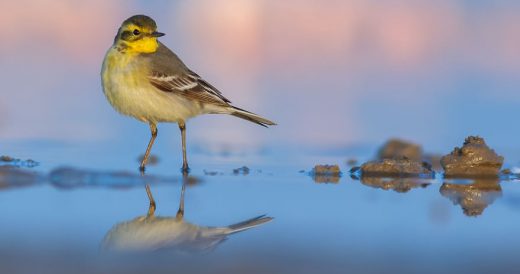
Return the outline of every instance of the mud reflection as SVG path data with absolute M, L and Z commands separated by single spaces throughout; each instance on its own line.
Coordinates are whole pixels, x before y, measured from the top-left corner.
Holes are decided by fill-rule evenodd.
M 126 188 L 144 185 L 148 183 L 154 184 L 163 183 L 171 183 L 180 182 L 179 178 L 174 178 L 158 176 L 143 175 L 122 171 L 100 171 L 80 169 L 68 167 L 62 167 L 51 171 L 49 175 L 49 180 L 52 185 L 58 188 L 69 188 L 92 187 L 100 186 L 103 187 Z
M 418 178 L 397 178 L 381 177 L 365 176 L 361 176 L 360 180 L 362 184 L 370 187 L 375 188 L 386 190 L 392 190 L 399 193 L 405 193 L 409 191 L 414 188 L 426 188 L 431 184 L 431 180 Z
M 185 221 L 184 216 L 184 200 L 186 185 L 186 180 L 182 186 L 179 208 L 176 216 L 168 217 L 155 216 L 155 204 L 149 185 L 145 186 L 150 203 L 148 211 L 146 215 L 137 217 L 132 220 L 116 224 L 106 235 L 103 241 L 102 245 L 104 249 L 118 251 L 152 251 L 165 249 L 193 253 L 203 252 L 212 250 L 225 240 L 229 235 L 249 229 L 263 224 L 272 220 L 272 218 L 263 215 L 228 226 L 218 227 L 211 227 L 194 224 Z
M 478 216 L 483 214 L 484 210 L 497 199 L 502 196 L 502 190 L 498 179 L 474 179 L 468 184 L 463 181 L 453 181 L 453 183 L 447 182 L 443 183 L 440 189 L 441 195 L 451 200 L 454 205 L 460 205 L 465 215 L 470 216 Z
M 342 174 L 340 169 L 338 165 L 316 165 L 309 173 L 309 174 L 313 179 L 315 183 L 324 183 L 326 184 L 331 183 L 335 184 L 339 183 Z
M 0 189 L 6 189 L 24 187 L 32 186 L 44 180 L 41 176 L 34 172 L 30 172 L 19 168 L 8 166 L 0 166 Z
M 30 170 L 30 169 L 11 165 L 5 166 L 0 165 L 0 190 L 21 187 L 25 187 L 42 184 L 48 184 L 60 189 L 70 189 L 94 187 L 117 188 L 124 188 L 139 187 L 148 184 L 169 184 L 185 182 L 189 186 L 194 186 L 202 183 L 201 178 L 195 176 L 177 177 L 158 176 L 148 175 L 140 175 L 135 173 L 123 171 L 104 171 L 84 169 L 69 167 L 59 167 L 49 172 L 48 174 Z

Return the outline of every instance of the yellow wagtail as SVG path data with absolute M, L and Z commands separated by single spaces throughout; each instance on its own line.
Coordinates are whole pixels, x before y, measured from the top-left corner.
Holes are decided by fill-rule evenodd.
M 157 32 L 156 22 L 148 16 L 140 15 L 135 15 L 124 21 L 118 31 L 113 44 L 106 54 L 101 71 L 103 90 L 108 100 L 115 109 L 122 114 L 134 117 L 138 120 L 149 124 L 151 132 L 151 137 L 139 169 L 144 170 L 149 154 L 157 134 L 157 123 L 162 122 L 178 123 L 182 138 L 183 164 L 182 168 L 183 172 L 188 172 L 188 167 L 186 151 L 185 123 L 187 119 L 203 114 L 229 114 L 258 124 L 266 127 L 275 123 L 248 111 L 232 106 L 230 101 L 226 98 L 214 87 L 188 68 L 170 49 L 157 40 L 163 33 Z

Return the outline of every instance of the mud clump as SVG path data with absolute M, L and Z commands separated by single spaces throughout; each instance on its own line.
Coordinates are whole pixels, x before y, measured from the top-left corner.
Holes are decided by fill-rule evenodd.
M 450 154 L 446 155 L 441 158 L 441 164 L 445 172 L 445 176 L 450 177 L 470 177 L 493 176 L 498 176 L 504 160 L 502 156 L 497 155 L 494 150 L 490 149 L 486 144 L 483 138 L 479 137 L 471 136 L 466 138 L 462 147 L 456 147 Z
M 379 150 L 377 156 L 379 160 L 387 159 L 400 158 L 404 157 L 412 160 L 421 161 L 423 152 L 420 145 L 398 139 L 389 139 Z
M 422 177 L 426 176 L 429 177 L 433 177 L 434 173 L 430 165 L 427 163 L 409 159 L 405 157 L 399 158 L 378 160 L 374 161 L 370 161 L 363 164 L 360 169 L 362 176 L 377 176 L 400 177 Z
M 338 183 L 340 179 L 341 175 L 341 171 L 338 165 L 317 165 L 311 170 L 310 175 L 316 183 Z
M 434 172 L 430 164 L 422 161 L 423 157 L 423 152 L 420 145 L 398 139 L 389 139 L 378 151 L 377 156 L 377 160 L 367 162 L 359 167 L 355 167 L 351 169 L 351 173 L 355 178 L 360 173 L 362 177 L 434 177 Z

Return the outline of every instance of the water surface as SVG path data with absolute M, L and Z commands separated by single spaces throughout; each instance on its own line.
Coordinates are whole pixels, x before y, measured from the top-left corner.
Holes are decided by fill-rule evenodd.
M 91 143 L 64 143 L 43 141 L 3 143 L 1 153 L 20 159 L 34 159 L 38 166 L 4 167 L 0 168 L 0 213 L 3 221 L 0 230 L 1 252 L 0 269 L 29 269 L 33 266 L 48 265 L 61 270 L 80 265 L 87 272 L 110 269 L 137 273 L 143 268 L 156 271 L 203 271 L 209 269 L 226 272 L 295 272 L 346 272 L 377 273 L 384 272 L 495 272 L 515 269 L 520 244 L 518 215 L 520 210 L 520 187 L 517 180 L 445 180 L 440 176 L 430 180 L 402 179 L 354 179 L 349 176 L 346 160 L 353 157 L 362 161 L 370 158 L 377 147 L 309 150 L 286 147 L 267 147 L 254 152 L 207 153 L 202 149 L 191 148 L 189 158 L 192 170 L 185 194 L 185 221 L 196 226 L 220 227 L 240 222 L 263 214 L 275 218 L 270 222 L 232 235 L 208 248 L 191 250 L 174 245 L 155 247 L 152 253 L 115 254 L 101 248 L 106 234 L 118 224 L 147 215 L 149 203 L 144 184 L 149 184 L 157 205 L 156 215 L 174 219 L 178 209 L 183 179 L 180 172 L 180 150 L 159 145 L 153 149 L 159 160 L 157 164 L 148 168 L 144 178 L 137 171 L 140 148 L 121 142 Z M 315 164 L 338 164 L 343 172 L 341 177 L 330 180 L 317 180 L 308 174 Z M 506 165 L 514 164 L 516 159 L 506 159 Z M 33 258 L 34 264 L 27 265 L 28 257 Z M 140 258 L 131 261 L 126 256 Z

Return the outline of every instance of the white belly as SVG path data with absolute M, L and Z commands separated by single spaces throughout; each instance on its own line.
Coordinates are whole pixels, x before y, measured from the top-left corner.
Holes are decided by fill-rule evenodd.
M 178 95 L 161 91 L 152 86 L 147 79 L 144 71 L 137 72 L 137 61 L 127 59 L 132 58 L 111 49 L 105 58 L 102 70 L 102 80 L 104 93 L 111 104 L 117 111 L 125 115 L 131 116 L 141 121 L 149 123 L 168 122 L 175 122 L 184 121 L 194 116 L 201 114 L 202 108 L 198 103 L 186 99 Z

